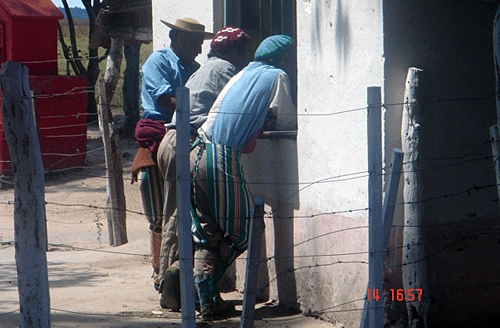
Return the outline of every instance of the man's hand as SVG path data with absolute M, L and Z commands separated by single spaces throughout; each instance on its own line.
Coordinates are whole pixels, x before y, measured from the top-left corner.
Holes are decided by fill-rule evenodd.
M 158 106 L 162 109 L 168 113 L 173 115 L 175 111 L 176 107 L 176 99 L 170 95 L 168 94 L 163 94 L 165 95 L 160 96 L 157 101 Z
M 277 118 L 277 116 L 275 115 L 270 111 L 269 110 L 265 120 L 264 126 L 264 130 L 266 131 L 270 131 L 275 130 L 275 126 Z

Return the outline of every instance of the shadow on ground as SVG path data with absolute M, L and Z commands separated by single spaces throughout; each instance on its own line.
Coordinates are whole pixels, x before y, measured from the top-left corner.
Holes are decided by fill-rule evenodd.
M 56 328 L 88 327 L 99 328 L 134 328 L 178 327 L 182 326 L 181 314 L 162 310 L 146 312 L 124 312 L 116 314 L 95 314 L 61 311 L 53 308 L 51 316 L 51 327 Z M 311 327 L 310 323 L 313 318 L 306 318 L 299 314 L 293 315 L 286 311 L 277 307 L 264 307 L 256 310 L 255 316 L 254 327 L 302 327 L 306 326 Z M 242 311 L 234 311 L 230 317 L 211 321 L 203 321 L 198 317 L 196 327 L 201 328 L 215 327 L 213 328 L 226 328 L 240 327 L 241 323 L 240 315 Z M 16 327 L 19 323 L 19 316 L 17 312 L 11 313 L 0 314 L 0 327 Z M 317 328 L 322 326 L 322 322 L 318 320 Z M 305 324 L 306 319 L 309 323 Z

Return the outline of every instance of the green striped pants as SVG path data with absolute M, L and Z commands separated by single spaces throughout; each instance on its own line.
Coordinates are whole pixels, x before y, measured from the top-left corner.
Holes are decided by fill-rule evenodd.
M 249 220 L 253 215 L 253 203 L 250 192 L 244 178 L 242 167 L 239 162 L 241 152 L 221 145 L 206 143 L 195 146 L 191 153 L 191 163 L 194 163 L 191 213 L 192 221 L 192 234 L 196 249 L 194 263 L 194 278 L 197 288 L 201 312 L 203 316 L 223 311 L 224 303 L 220 298 L 218 291 L 218 284 L 228 266 L 246 249 L 248 240 Z

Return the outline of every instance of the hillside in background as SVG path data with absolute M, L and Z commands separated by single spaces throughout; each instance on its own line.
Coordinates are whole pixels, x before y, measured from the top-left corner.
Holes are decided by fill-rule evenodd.
M 83 8 L 74 7 L 72 8 L 70 7 L 71 14 L 73 18 L 73 19 L 77 19 L 81 18 L 88 19 L 88 16 L 86 10 Z M 64 18 L 66 18 L 66 14 L 64 8 L 62 7 L 58 7 L 58 8 L 64 16 Z

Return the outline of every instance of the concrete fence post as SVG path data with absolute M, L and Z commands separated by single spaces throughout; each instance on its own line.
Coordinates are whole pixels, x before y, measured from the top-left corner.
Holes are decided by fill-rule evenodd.
M 380 301 L 384 297 L 377 298 L 372 294 L 383 295 L 383 265 L 384 256 L 383 252 L 382 199 L 382 150 L 381 117 L 381 87 L 367 87 L 367 146 L 368 152 L 367 156 L 369 177 L 368 178 L 368 222 L 369 228 L 368 237 L 369 257 L 367 294 L 365 299 L 361 322 L 361 328 L 376 327 L 383 327 L 383 307 Z
M 178 87 L 176 90 L 176 134 L 177 138 L 176 143 L 177 150 L 176 159 L 176 179 L 177 205 L 179 248 L 181 295 L 182 323 L 183 327 L 196 327 L 195 312 L 195 296 L 193 272 L 193 253 L 191 229 L 190 202 L 190 161 L 189 157 L 190 149 L 190 120 L 189 111 L 190 107 L 189 98 L 189 89 L 185 87 Z

